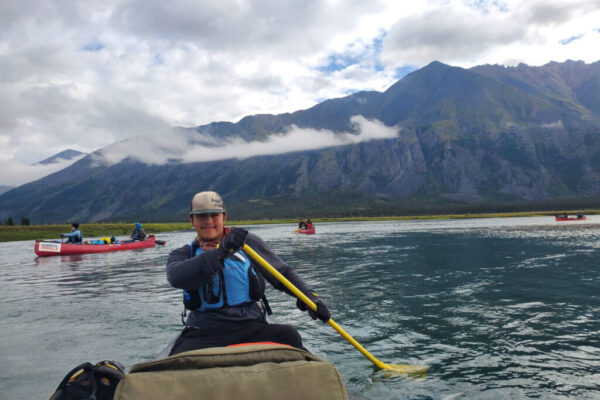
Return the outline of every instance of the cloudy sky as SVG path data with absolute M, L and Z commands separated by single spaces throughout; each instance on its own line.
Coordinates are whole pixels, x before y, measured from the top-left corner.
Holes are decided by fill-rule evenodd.
M 591 62 L 600 60 L 600 0 L 428 0 L 424 1 L 298 0 L 274 1 L 187 0 L 161 1 L 151 0 L 0 0 L 0 181 L 0 185 L 19 185 L 65 165 L 30 167 L 33 163 L 70 148 L 88 153 L 112 144 L 116 155 L 125 148 L 116 143 L 128 138 L 130 144 L 139 142 L 139 136 L 163 138 L 173 126 L 192 127 L 216 121 L 237 122 L 242 116 L 263 113 L 275 114 L 308 108 L 326 99 L 344 96 L 360 90 L 383 90 L 408 73 L 435 60 L 463 68 L 487 63 L 511 66 L 522 62 L 533 66 L 569 59 Z M 350 138 L 331 139 L 331 133 L 293 130 L 272 140 L 279 149 L 287 139 L 309 138 L 311 143 L 321 142 L 331 145 L 347 143 Z M 391 134 L 373 122 L 356 119 L 363 141 Z M 181 158 L 198 161 L 188 154 Z M 151 152 L 144 157 L 152 162 Z M 231 143 L 229 150 L 241 144 Z

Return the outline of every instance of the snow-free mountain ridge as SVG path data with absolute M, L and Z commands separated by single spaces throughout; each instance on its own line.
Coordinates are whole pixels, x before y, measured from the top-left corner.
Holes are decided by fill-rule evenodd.
M 248 141 L 264 140 L 293 126 L 341 133 L 357 132 L 350 118 L 359 115 L 398 130 L 398 137 L 307 151 L 198 163 L 169 162 L 163 165 L 150 165 L 128 158 L 112 165 L 98 164 L 98 153 L 90 154 L 64 170 L 0 195 L 0 220 L 10 216 L 28 216 L 34 222 L 141 220 L 185 220 L 192 194 L 201 190 L 212 189 L 223 193 L 231 218 L 270 218 L 312 216 L 375 215 L 472 210 L 496 211 L 598 204 L 600 191 L 600 62 L 590 64 L 574 61 L 550 63 L 540 67 L 486 65 L 465 69 L 434 62 L 406 76 L 383 92 L 358 92 L 343 98 L 327 100 L 308 109 L 285 114 L 248 116 L 236 123 L 218 122 L 194 128 L 195 133 L 222 140 L 238 137 Z

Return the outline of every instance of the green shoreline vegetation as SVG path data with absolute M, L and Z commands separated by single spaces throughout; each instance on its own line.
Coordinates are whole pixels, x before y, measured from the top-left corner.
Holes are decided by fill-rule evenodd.
M 433 220 L 456 219 L 525 217 L 538 216 L 552 216 L 563 213 L 574 215 L 581 210 L 575 210 L 563 211 L 519 212 L 495 213 L 450 214 L 436 215 L 390 216 L 368 217 L 311 218 L 315 224 L 327 222 L 385 221 L 404 220 Z M 49 239 L 60 239 L 60 233 L 66 233 L 70 231 L 70 224 L 56 224 L 54 225 L 0 225 L 0 242 Z M 113 236 L 120 237 L 129 235 L 133 229 L 133 223 L 118 222 L 120 223 L 81 223 L 80 226 L 85 238 L 89 238 L 105 236 Z M 143 223 L 144 230 L 149 234 L 159 235 L 161 233 L 187 230 L 192 231 L 189 222 L 174 222 L 172 223 Z M 299 218 L 294 219 L 252 220 L 228 220 L 227 226 L 241 225 L 286 224 L 297 225 Z M 586 215 L 600 214 L 600 210 L 585 210 Z

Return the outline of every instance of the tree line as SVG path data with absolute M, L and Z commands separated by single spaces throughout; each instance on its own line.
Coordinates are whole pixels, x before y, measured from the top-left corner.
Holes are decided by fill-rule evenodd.
M 10 216 L 5 220 L 3 221 L 3 225 L 14 226 L 15 224 L 12 216 Z M 27 217 L 21 217 L 21 221 L 20 225 L 23 226 L 31 225 L 30 224 L 30 219 Z

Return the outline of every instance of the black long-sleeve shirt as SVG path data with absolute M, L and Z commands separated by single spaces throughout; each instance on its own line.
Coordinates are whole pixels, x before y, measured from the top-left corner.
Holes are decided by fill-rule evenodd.
M 170 252 L 166 268 L 167 279 L 172 286 L 180 289 L 195 290 L 211 282 L 220 268 L 218 264 L 213 250 L 206 250 L 196 256 L 190 258 L 191 249 L 189 244 Z M 195 327 L 212 326 L 220 321 L 240 321 L 264 319 L 264 314 L 256 302 L 234 306 L 230 306 L 208 311 L 191 311 L 185 325 Z M 246 238 L 245 243 L 260 255 L 272 266 L 276 269 L 304 294 L 313 299 L 312 291 L 297 273 L 294 268 L 285 263 L 262 239 L 250 232 Z M 287 288 L 260 265 L 250 260 L 272 286 L 293 296 Z

